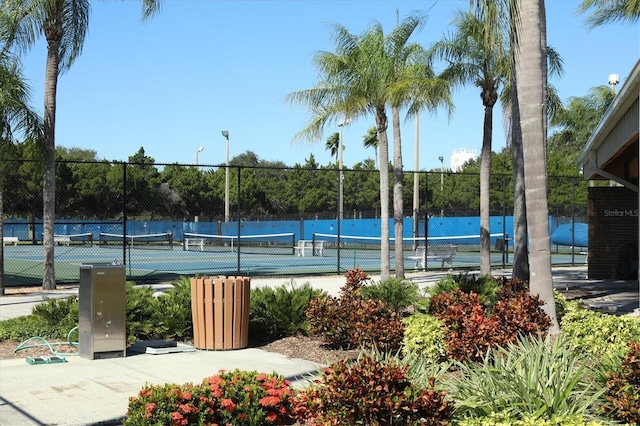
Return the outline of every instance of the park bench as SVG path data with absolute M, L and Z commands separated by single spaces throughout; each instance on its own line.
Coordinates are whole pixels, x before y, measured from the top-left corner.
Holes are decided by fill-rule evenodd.
M 415 255 L 408 256 L 409 259 L 415 261 L 415 269 L 425 270 L 428 261 L 431 260 L 441 261 L 441 267 L 443 269 L 446 261 L 451 269 L 454 258 L 457 248 L 454 244 L 439 244 L 430 246 L 426 250 L 424 246 L 418 246 L 415 251 Z
M 299 240 L 297 246 L 295 246 L 295 255 L 297 256 L 306 257 L 306 251 L 309 250 L 309 251 L 313 250 L 311 254 L 314 256 L 324 256 L 324 246 L 325 240 L 314 240 L 316 241 L 308 240 Z
M 64 245 L 69 246 L 71 241 L 71 240 L 70 236 L 64 235 L 54 235 L 54 244 Z
M 17 245 L 19 241 L 18 237 L 13 236 L 9 236 L 7 237 L 3 237 L 3 245 L 11 244 L 15 246 L 16 245 Z
M 204 251 L 204 245 L 205 241 L 204 238 L 185 238 L 184 241 L 184 250 L 188 252 L 190 245 L 193 246 L 197 247 L 201 250 L 199 251 Z

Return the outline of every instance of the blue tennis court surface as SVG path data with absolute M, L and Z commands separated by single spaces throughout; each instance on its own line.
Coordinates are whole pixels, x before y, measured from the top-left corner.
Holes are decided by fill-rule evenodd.
M 234 275 L 239 274 L 251 276 L 290 276 L 332 274 L 341 274 L 350 269 L 358 267 L 372 274 L 380 272 L 380 250 L 341 248 L 339 260 L 337 248 L 324 249 L 323 256 L 295 256 L 292 248 L 290 254 L 272 253 L 267 249 L 262 253 L 238 253 L 229 249 L 217 251 L 183 251 L 182 246 L 176 245 L 172 249 L 165 247 L 155 249 L 127 248 L 125 253 L 121 246 L 110 246 L 106 248 L 95 244 L 72 244 L 55 246 L 55 269 L 57 282 L 79 282 L 79 266 L 84 263 L 126 263 L 127 278 L 131 280 L 170 280 L 182 275 Z M 39 245 L 4 246 L 6 286 L 37 284 L 41 283 L 43 268 L 43 247 Z M 479 252 L 459 249 L 453 259 L 451 269 L 462 271 L 479 267 Z M 585 254 L 574 255 L 565 253 L 552 255 L 553 264 L 585 264 Z M 408 250 L 404 254 L 404 266 L 407 273 L 415 270 L 415 260 L 409 259 L 414 251 Z M 495 251 L 492 255 L 492 266 L 502 268 L 502 253 Z M 440 260 L 427 260 L 427 269 L 440 270 L 442 265 Z M 390 257 L 391 268 L 395 269 L 395 258 L 392 250 Z M 448 270 L 450 266 L 446 261 L 443 270 Z

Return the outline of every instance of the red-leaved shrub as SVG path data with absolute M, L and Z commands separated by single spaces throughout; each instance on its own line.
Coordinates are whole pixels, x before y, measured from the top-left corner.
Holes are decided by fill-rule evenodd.
M 542 303 L 537 296 L 529 296 L 527 283 L 519 279 L 502 280 L 502 286 L 498 293 L 499 300 L 487 311 L 481 303 L 477 293 L 464 293 L 459 287 L 450 292 L 443 292 L 431 298 L 428 312 L 445 322 L 448 345 L 447 353 L 450 358 L 462 361 L 480 361 L 491 347 L 503 346 L 515 340 L 519 334 L 527 334 L 544 336 L 551 325 L 551 320 L 541 308 Z
M 400 347 L 404 334 L 404 327 L 401 320 L 401 315 L 395 311 L 384 301 L 364 298 L 361 294 L 361 288 L 369 278 L 368 274 L 357 268 L 347 272 L 345 285 L 341 289 L 339 297 L 321 296 L 310 300 L 309 306 L 305 312 L 308 322 L 309 335 L 320 336 L 326 344 L 347 349 L 362 347 L 376 348 L 383 351 L 396 350 Z
M 380 361 L 366 355 L 353 363 L 346 360 L 335 363 L 324 370 L 320 378 L 315 380 L 313 384 L 299 393 L 294 402 L 296 418 L 314 425 L 431 425 L 436 426 L 447 425 L 453 408 L 445 398 L 446 393 L 434 391 L 434 382 L 432 378 L 430 389 L 419 389 L 410 382 L 406 374 L 407 367 L 392 360 Z
M 491 311 L 492 317 L 496 319 L 500 332 L 503 341 L 502 345 L 515 340 L 519 334 L 539 335 L 544 338 L 551 325 L 551 321 L 548 315 L 539 308 L 543 305 L 538 296 L 531 296 L 527 294 L 522 294 L 517 297 L 498 301 L 493 307 Z
M 631 342 L 629 346 L 629 350 L 622 362 L 620 369 L 613 373 L 607 373 L 607 385 L 606 398 L 607 402 L 604 407 L 604 411 L 620 421 L 630 424 L 635 424 L 640 425 L 640 342 Z

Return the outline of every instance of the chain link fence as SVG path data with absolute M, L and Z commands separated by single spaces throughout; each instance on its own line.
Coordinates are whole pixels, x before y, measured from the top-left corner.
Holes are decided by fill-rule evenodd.
M 80 264 L 106 262 L 126 265 L 128 279 L 139 281 L 170 280 L 183 275 L 237 275 L 290 277 L 321 274 L 341 274 L 357 265 L 373 275 L 380 270 L 381 227 L 380 174 L 374 167 L 340 171 L 333 167 L 302 167 L 274 168 L 232 165 L 192 165 L 96 161 L 58 161 L 56 167 L 55 271 L 57 283 L 78 282 Z M 405 171 L 402 224 L 403 252 L 401 258 L 407 272 L 417 269 L 471 270 L 479 267 L 480 199 L 478 174 L 465 173 Z M 41 283 L 43 266 L 42 224 L 42 164 L 37 161 L 4 159 L 0 164 L 2 185 L 4 286 L 35 285 Z M 513 235 L 513 183 L 510 175 L 493 174 L 490 183 L 490 205 L 493 267 L 509 267 L 509 242 Z M 587 185 L 578 177 L 549 177 L 550 229 L 552 233 L 566 224 L 586 223 Z M 553 244 L 553 264 L 572 264 L 585 262 L 586 243 L 581 247 L 571 234 L 571 244 Z M 393 199 L 393 178 L 389 175 L 389 217 L 391 269 L 395 269 Z M 443 255 L 442 246 L 454 247 L 451 256 Z

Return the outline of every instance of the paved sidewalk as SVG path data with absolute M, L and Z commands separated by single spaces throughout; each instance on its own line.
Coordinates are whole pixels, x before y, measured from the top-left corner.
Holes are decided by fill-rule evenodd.
M 146 383 L 150 384 L 199 382 L 222 369 L 231 370 L 237 368 L 267 373 L 276 372 L 299 384 L 316 371 L 318 365 L 302 359 L 290 359 L 282 355 L 252 348 L 231 351 L 197 351 L 159 355 L 143 354 L 111 359 L 90 360 L 68 355 L 66 363 L 31 365 L 23 359 L 0 360 L 0 425 L 118 425 L 125 414 L 129 397 L 135 396 Z M 585 301 L 595 307 L 618 313 L 632 312 L 638 308 L 638 281 L 621 281 L 587 280 L 585 267 L 554 268 L 554 284 L 557 289 L 582 288 L 593 290 L 595 294 Z M 64 297 L 77 293 L 77 288 L 23 296 L 0 297 L 0 319 L 29 314 L 33 305 L 42 301 L 44 297 Z M 344 276 L 296 278 L 294 282 L 300 285 L 308 281 L 313 286 L 336 296 L 344 281 Z M 407 277 L 422 286 L 427 286 L 442 277 L 444 273 L 408 273 Z M 290 281 L 277 279 L 252 279 L 252 286 L 278 286 Z M 167 285 L 153 286 L 159 291 L 166 289 Z M 374 281 L 379 281 L 379 277 L 373 277 Z

